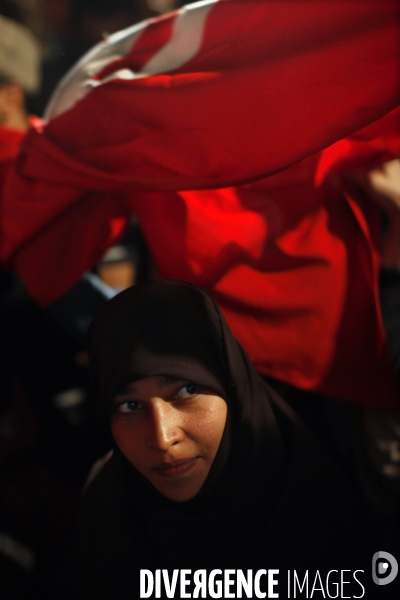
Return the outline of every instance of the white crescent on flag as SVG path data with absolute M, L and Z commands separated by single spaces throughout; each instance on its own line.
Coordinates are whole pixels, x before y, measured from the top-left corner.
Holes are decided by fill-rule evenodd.
M 94 88 L 114 79 L 120 79 L 131 80 L 172 71 L 181 67 L 195 56 L 200 50 L 205 23 L 208 15 L 219 0 L 204 0 L 182 8 L 171 15 L 173 19 L 172 36 L 145 64 L 138 72 L 126 68 L 118 70 L 100 81 L 93 78 L 108 65 L 134 51 L 135 45 L 146 29 L 154 22 L 153 18 L 111 35 L 88 52 L 61 81 L 55 91 L 44 114 L 45 121 L 49 121 L 53 118 L 72 108 Z

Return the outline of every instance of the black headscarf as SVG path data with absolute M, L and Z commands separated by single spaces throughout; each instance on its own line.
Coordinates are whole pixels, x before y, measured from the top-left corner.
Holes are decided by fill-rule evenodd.
M 186 502 L 174 502 L 161 495 L 115 448 L 114 455 L 88 489 L 84 501 L 81 536 L 86 562 L 85 582 L 94 581 L 99 597 L 106 597 L 113 590 L 114 597 L 138 597 L 137 579 L 140 568 L 206 568 L 275 568 L 283 565 L 298 568 L 304 558 L 306 568 L 311 568 L 310 557 L 315 555 L 322 566 L 324 550 L 329 557 L 338 543 L 343 559 L 343 531 L 349 532 L 349 499 L 339 475 L 330 461 L 288 407 L 257 374 L 244 351 L 231 332 L 220 310 L 208 294 L 194 285 L 172 280 L 146 283 L 126 290 L 107 303 L 92 325 L 89 349 L 94 392 L 102 418 L 109 419 L 112 398 L 129 383 L 147 376 L 168 375 L 209 387 L 227 401 L 227 421 L 218 452 L 203 487 L 193 499 Z M 87 593 L 94 593 L 89 585 Z
M 191 501 L 177 504 L 165 498 L 132 469 L 132 479 L 141 490 L 139 502 L 144 500 L 145 509 L 149 514 L 154 541 L 171 557 L 172 545 L 178 562 L 188 557 L 189 547 L 193 545 L 193 553 L 200 561 L 215 562 L 210 554 L 211 539 L 216 556 L 220 554 L 218 530 L 231 531 L 232 542 L 238 538 L 240 528 L 248 528 L 257 503 L 262 502 L 265 508 L 268 500 L 273 504 L 283 463 L 282 441 L 268 397 L 272 393 L 257 375 L 248 358 L 232 334 L 221 312 L 209 295 L 196 286 L 177 281 L 156 281 L 130 288 L 111 300 L 96 319 L 91 330 L 89 351 L 92 373 L 93 388 L 101 414 L 108 418 L 112 400 L 128 383 L 147 376 L 160 375 L 172 376 L 211 388 L 226 400 L 228 405 L 228 417 L 220 447 L 208 477 L 200 493 Z M 202 546 L 205 555 L 200 559 Z M 224 554 L 227 540 L 225 535 Z

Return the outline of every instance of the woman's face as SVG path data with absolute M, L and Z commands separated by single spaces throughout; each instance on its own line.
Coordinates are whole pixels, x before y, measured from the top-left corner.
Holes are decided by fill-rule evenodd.
M 200 490 L 206 479 L 219 447 L 226 421 L 227 405 L 223 398 L 215 394 L 212 390 L 187 381 L 165 376 L 151 376 L 136 381 L 128 385 L 113 401 L 111 428 L 113 436 L 120 450 L 138 471 L 151 482 L 156 489 L 169 499 L 180 502 L 193 498 Z

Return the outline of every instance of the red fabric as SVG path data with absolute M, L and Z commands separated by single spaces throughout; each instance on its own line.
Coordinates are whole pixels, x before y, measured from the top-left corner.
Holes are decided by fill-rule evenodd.
M 0 127 L 0 193 L 3 186 L 9 169 L 19 150 L 20 144 L 24 134 L 23 131 Z
M 241 187 L 210 191 L 132 195 L 131 204 L 138 217 L 153 254 L 163 276 L 191 281 L 210 291 L 222 308 L 235 334 L 248 351 L 258 370 L 298 386 L 357 403 L 393 407 L 397 406 L 397 388 L 387 356 L 379 306 L 377 283 L 379 268 L 379 210 L 352 188 L 343 192 L 327 185 L 318 188 L 312 183 L 319 156 L 314 156 L 275 176 Z
M 398 0 L 312 0 L 306 1 L 218 0 L 205 17 L 200 49 L 178 68 L 173 51 L 169 51 L 164 71 L 146 77 L 146 69 L 176 34 L 177 20 L 191 11 L 152 21 L 140 31 L 131 48 L 125 41 L 126 58 L 113 51 L 114 39 L 90 55 L 58 92 L 52 109 L 54 117 L 42 132 L 33 129 L 25 140 L 16 168 L 8 179 L 2 210 L 3 236 L 0 248 L 2 259 L 16 265 L 30 292 L 44 305 L 64 293 L 122 232 L 132 210 L 136 212 L 163 276 L 190 280 L 210 290 L 223 309 L 233 329 L 261 371 L 294 384 L 360 403 L 395 406 L 399 395 L 387 357 L 377 295 L 377 272 L 379 267 L 377 210 L 355 189 L 346 184 L 344 193 L 325 182 L 327 167 L 345 171 L 350 163 L 317 152 L 392 111 L 386 118 L 397 124 L 384 158 L 400 153 L 398 132 L 399 14 Z M 384 129 L 383 119 L 370 139 L 363 139 L 359 168 L 371 161 L 372 144 Z M 94 83 L 84 98 L 80 74 L 91 70 Z M 68 110 L 58 109 L 75 88 L 78 94 Z M 143 69 L 140 77 L 125 79 L 128 69 Z M 196 6 L 190 15 L 205 9 Z M 168 71 L 168 60 L 176 67 Z
M 23 130 L 0 126 L 0 192 L 5 181 L 9 169 L 17 155 L 23 138 L 26 132 Z M 42 122 L 37 116 L 31 116 L 29 120 L 30 126 L 40 129 Z
M 3 127 L 0 127 L 0 162 L 5 162 L 10 160 L 14 158 L 18 153 L 19 147 L 22 139 L 25 132 L 20 130 L 11 129 Z
M 399 157 L 400 121 L 400 109 L 398 108 L 377 121 L 348 137 L 337 142 L 324 150 L 321 154 L 315 178 L 316 185 L 320 184 L 323 180 L 334 173 L 363 169 L 370 169 L 377 165 Z

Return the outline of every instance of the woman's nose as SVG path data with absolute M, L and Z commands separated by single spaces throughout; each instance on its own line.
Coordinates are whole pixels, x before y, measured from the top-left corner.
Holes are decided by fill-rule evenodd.
M 184 436 L 183 430 L 181 429 L 179 416 L 171 404 L 161 400 L 157 400 L 152 403 L 151 410 L 148 415 L 147 432 L 146 441 L 148 446 L 160 450 L 168 450 L 171 446 L 180 442 Z

